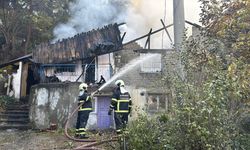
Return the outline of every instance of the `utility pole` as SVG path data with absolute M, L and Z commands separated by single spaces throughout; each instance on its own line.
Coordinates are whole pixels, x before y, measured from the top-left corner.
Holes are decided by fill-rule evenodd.
M 181 45 L 183 41 L 184 32 L 185 26 L 184 9 L 184 0 L 173 0 L 173 10 L 174 34 L 174 45 L 177 52 L 178 52 L 182 51 L 181 46 Z M 176 66 L 180 78 L 183 82 L 185 79 L 185 73 L 183 67 L 181 63 L 181 59 L 178 59 Z
M 184 0 L 173 0 L 173 14 L 174 30 L 174 44 L 177 51 L 180 51 L 181 50 L 180 47 L 182 43 L 183 39 L 185 25 L 184 10 Z

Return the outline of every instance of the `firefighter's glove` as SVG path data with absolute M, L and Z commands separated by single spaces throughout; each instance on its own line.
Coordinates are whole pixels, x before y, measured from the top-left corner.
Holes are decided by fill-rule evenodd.
M 112 110 L 109 110 L 108 113 L 108 115 L 111 115 L 112 114 Z

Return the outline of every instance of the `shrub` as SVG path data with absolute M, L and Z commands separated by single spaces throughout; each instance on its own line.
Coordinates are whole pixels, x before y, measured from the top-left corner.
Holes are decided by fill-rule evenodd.
M 7 105 L 12 103 L 15 102 L 15 98 L 4 95 L 0 96 L 0 110 L 1 110 L 5 109 Z

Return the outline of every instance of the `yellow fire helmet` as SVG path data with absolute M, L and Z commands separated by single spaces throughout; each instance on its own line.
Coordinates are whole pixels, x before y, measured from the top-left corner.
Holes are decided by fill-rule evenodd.
M 114 83 L 118 86 L 125 86 L 124 81 L 122 80 L 118 80 Z
M 81 83 L 79 86 L 79 90 L 87 90 L 88 85 L 85 83 Z

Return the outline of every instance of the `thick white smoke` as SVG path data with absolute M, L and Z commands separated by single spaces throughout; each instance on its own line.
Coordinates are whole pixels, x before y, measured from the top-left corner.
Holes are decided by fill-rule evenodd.
M 67 23 L 57 25 L 55 29 L 54 28 L 54 33 L 55 39 L 53 40 L 54 42 L 61 39 L 71 37 L 78 33 L 84 32 L 110 24 L 115 22 L 120 23 L 124 20 L 127 8 L 128 2 L 130 0 L 76 0 L 72 3 L 70 3 L 70 16 L 71 16 Z
M 59 24 L 54 30 L 55 41 L 59 40 L 59 39 L 71 37 L 78 33 L 85 32 L 109 24 L 117 22 L 117 23 L 126 22 L 126 25 L 120 27 L 122 32 L 127 32 L 124 42 L 131 40 L 145 34 L 149 32 L 150 28 L 154 30 L 161 28 L 162 26 L 160 19 L 164 19 L 164 15 L 166 19 L 164 24 L 168 25 L 173 23 L 173 0 L 107 0 L 75 0 L 75 2 L 70 4 L 70 12 L 71 17 L 67 23 L 63 24 Z M 184 0 L 185 8 L 185 16 L 186 20 L 193 22 L 198 23 L 200 10 L 198 0 Z M 151 44 L 152 48 L 162 48 L 162 31 L 160 33 L 153 35 L 151 39 Z M 165 33 L 163 41 L 164 41 L 164 48 L 170 48 L 171 46 L 170 40 L 168 38 Z M 168 29 L 173 40 L 173 27 Z M 143 46 L 145 39 L 138 42 Z M 186 27 L 191 27 L 187 25 Z

